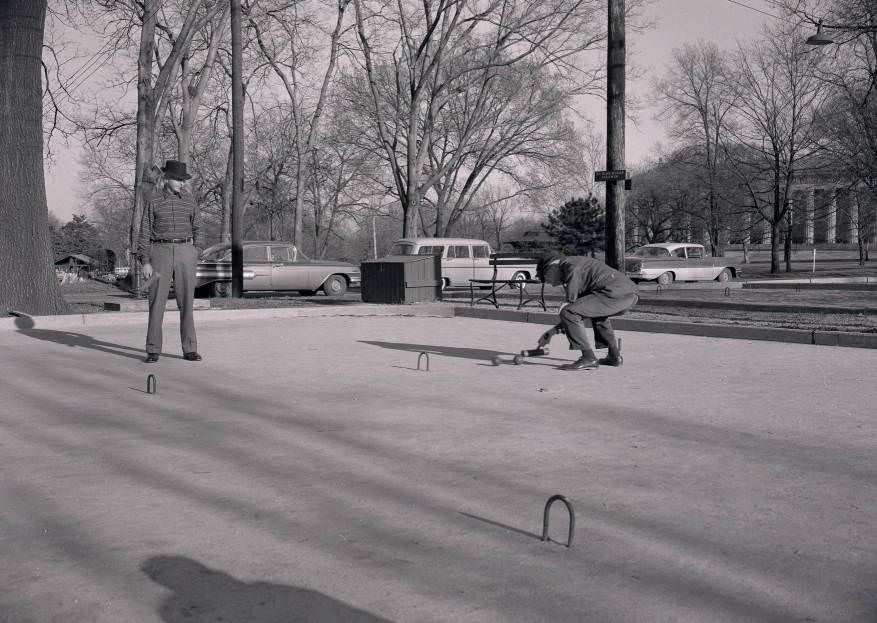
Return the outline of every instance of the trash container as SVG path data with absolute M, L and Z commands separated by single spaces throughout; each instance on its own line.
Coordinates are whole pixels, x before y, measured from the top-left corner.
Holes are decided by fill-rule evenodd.
M 397 304 L 406 303 L 426 302 L 441 300 L 442 283 L 441 268 L 441 257 L 436 255 L 390 256 L 361 263 L 361 297 L 364 302 Z

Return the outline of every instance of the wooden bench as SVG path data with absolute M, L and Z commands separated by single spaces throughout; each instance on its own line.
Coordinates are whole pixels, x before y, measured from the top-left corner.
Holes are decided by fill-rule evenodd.
M 491 279 L 470 279 L 470 307 L 482 302 L 490 302 L 495 308 L 499 308 L 497 294 L 506 287 L 510 290 L 516 289 L 518 293 L 518 303 L 516 309 L 520 309 L 531 302 L 537 303 L 542 307 L 543 311 L 547 310 L 544 298 L 544 283 L 537 279 L 499 279 L 498 275 L 501 268 L 510 266 L 533 265 L 527 268 L 531 274 L 535 275 L 539 259 L 539 254 L 518 253 L 494 253 L 490 255 L 490 265 L 494 271 Z M 491 292 L 475 299 L 475 286 L 488 286 Z M 527 292 L 526 287 L 530 284 L 541 284 L 539 296 Z

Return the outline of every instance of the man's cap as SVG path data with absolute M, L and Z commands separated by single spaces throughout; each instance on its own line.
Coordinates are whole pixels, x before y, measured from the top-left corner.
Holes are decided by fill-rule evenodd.
M 164 167 L 161 170 L 166 178 L 182 181 L 189 180 L 192 176 L 187 173 L 187 167 L 186 163 L 175 160 L 167 160 Z
M 555 250 L 548 250 L 541 254 L 537 266 L 537 276 L 540 280 L 544 280 L 544 272 L 547 267 L 553 263 L 558 262 L 565 257 L 563 254 Z

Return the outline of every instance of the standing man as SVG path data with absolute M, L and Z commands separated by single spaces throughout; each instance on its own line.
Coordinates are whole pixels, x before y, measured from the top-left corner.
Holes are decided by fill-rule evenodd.
M 540 259 L 537 270 L 540 280 L 554 286 L 563 285 L 566 292 L 566 301 L 560 311 L 560 324 L 543 334 L 539 340 L 539 346 L 545 346 L 556 333 L 566 333 L 571 349 L 580 349 L 582 356 L 575 362 L 561 366 L 563 370 L 588 370 L 597 368 L 600 364 L 619 367 L 623 361 L 609 318 L 633 307 L 638 300 L 638 287 L 625 274 L 610 267 L 597 259 L 581 256 L 568 257 L 556 252 L 549 252 Z M 608 348 L 608 357 L 598 360 L 587 340 L 586 322 L 590 318 L 594 334 L 595 348 Z
M 148 197 L 143 211 L 138 245 L 143 277 L 148 281 L 153 278 L 148 294 L 149 310 L 145 363 L 157 363 L 162 347 L 162 323 L 172 277 L 180 315 L 180 331 L 184 360 L 199 361 L 203 358 L 198 354 L 193 312 L 196 267 L 203 245 L 200 213 L 192 193 L 185 188 L 185 181 L 192 177 L 187 172 L 185 163 L 168 159 L 162 171 L 163 181 L 160 187 L 154 188 Z

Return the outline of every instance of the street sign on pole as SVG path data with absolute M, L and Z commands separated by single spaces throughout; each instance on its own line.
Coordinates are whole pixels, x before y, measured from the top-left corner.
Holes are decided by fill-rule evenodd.
M 623 181 L 626 177 L 626 170 L 612 170 L 608 171 L 595 171 L 595 182 L 616 181 Z

